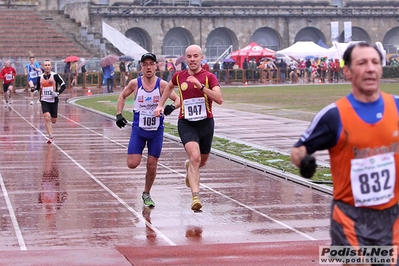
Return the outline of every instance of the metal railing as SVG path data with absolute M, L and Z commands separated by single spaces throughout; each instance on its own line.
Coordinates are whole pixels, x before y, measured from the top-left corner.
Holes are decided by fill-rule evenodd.
M 140 3 L 140 5 L 144 6 L 149 5 L 159 5 L 157 6 L 166 5 L 173 5 L 171 6 L 180 5 L 190 5 L 191 1 L 189 0 L 179 0 L 181 1 L 175 0 L 141 0 Z

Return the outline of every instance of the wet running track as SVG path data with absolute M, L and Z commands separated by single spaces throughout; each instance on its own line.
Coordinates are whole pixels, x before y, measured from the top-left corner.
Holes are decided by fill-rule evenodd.
M 54 127 L 54 144 L 46 145 L 46 136 L 40 104 L 29 105 L 28 94 L 21 92 L 14 97 L 10 108 L 0 107 L 0 153 L 2 157 L 0 165 L 0 265 L 246 265 L 318 265 L 318 250 L 320 245 L 329 245 L 329 217 L 331 196 L 262 172 L 215 155 L 211 156 L 208 164 L 201 171 L 201 191 L 203 212 L 195 213 L 190 209 L 191 193 L 184 183 L 185 169 L 183 165 L 186 158 L 185 152 L 181 144 L 173 139 L 165 138 L 163 152 L 159 164 L 157 177 L 151 193 L 156 205 L 153 209 L 143 208 L 141 193 L 144 186 L 145 156 L 139 168 L 132 170 L 126 167 L 126 150 L 131 129 L 120 130 L 110 118 L 78 107 L 66 102 L 70 98 L 86 94 L 84 90 L 71 88 L 70 93 L 61 94 L 58 120 Z M 237 119 L 230 119 L 232 111 L 218 107 L 215 111 L 216 121 L 216 134 L 227 135 L 233 130 L 230 120 L 234 121 L 234 127 L 249 127 L 247 118 L 244 125 L 238 125 Z M 256 138 L 254 130 L 250 136 L 255 141 L 262 138 L 262 131 Z M 285 146 L 290 147 L 293 143 L 291 138 L 286 138 Z M 288 120 L 265 119 L 286 124 Z M 298 131 L 303 131 L 305 124 L 299 126 Z M 296 139 L 300 134 L 289 133 Z

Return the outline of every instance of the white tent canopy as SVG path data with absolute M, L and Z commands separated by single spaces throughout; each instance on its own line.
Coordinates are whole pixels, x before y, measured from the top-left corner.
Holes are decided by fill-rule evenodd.
M 326 56 L 329 58 L 335 58 L 335 50 L 330 50 L 322 47 L 318 45 L 311 41 L 299 41 L 287 48 L 276 52 L 276 53 L 280 53 L 285 55 L 290 56 L 298 60 L 307 56 L 312 56 L 320 58 Z
M 329 49 L 335 49 L 335 50 L 337 53 L 337 58 L 341 59 L 343 55 L 346 50 L 350 45 L 358 43 L 358 41 L 350 41 L 352 42 L 344 43 L 333 42 L 333 46 Z
M 352 42 L 344 43 L 333 42 L 333 46 L 329 49 L 335 49 L 337 52 L 337 58 L 341 59 L 342 58 L 344 53 L 349 46 L 356 43 L 363 42 L 361 41 L 350 41 Z M 386 64 L 386 52 L 381 42 L 376 42 L 375 44 L 378 49 L 381 53 L 383 57 L 383 60 L 382 65 L 385 66 Z
M 140 60 L 141 56 L 142 55 L 148 52 L 148 51 L 132 40 L 128 38 L 120 32 L 107 24 L 103 20 L 102 25 L 102 34 L 104 38 L 105 38 L 117 48 L 122 54 L 131 56 L 132 57 L 136 60 Z

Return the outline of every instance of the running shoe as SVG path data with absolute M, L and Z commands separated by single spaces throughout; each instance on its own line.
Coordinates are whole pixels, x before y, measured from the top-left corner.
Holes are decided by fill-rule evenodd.
M 5 103 L 5 108 L 8 108 L 8 102 Z
M 193 198 L 192 196 L 192 200 L 191 209 L 194 211 L 200 211 L 200 210 L 202 207 L 201 201 L 199 196 L 194 196 Z
M 142 199 L 145 206 L 150 207 L 155 207 L 155 204 L 151 197 L 149 193 L 147 193 L 143 192 L 142 195 Z
M 186 173 L 185 182 L 187 187 L 190 188 L 190 184 L 188 176 L 188 172 L 189 162 L 190 162 L 188 158 L 185 162 Z
M 53 137 L 49 137 L 47 141 L 47 144 L 52 144 L 53 142 Z
M 30 105 L 33 105 L 33 100 L 31 100 L 30 103 Z

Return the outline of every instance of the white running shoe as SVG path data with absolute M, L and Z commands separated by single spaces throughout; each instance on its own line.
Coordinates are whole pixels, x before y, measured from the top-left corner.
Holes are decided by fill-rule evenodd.
M 33 100 L 31 100 L 30 103 L 30 105 L 33 105 Z

